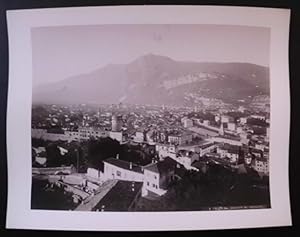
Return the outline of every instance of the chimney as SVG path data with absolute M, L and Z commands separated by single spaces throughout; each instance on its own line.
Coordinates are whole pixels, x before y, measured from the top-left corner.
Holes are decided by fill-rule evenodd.
M 129 167 L 131 170 L 132 168 L 132 162 L 130 162 Z

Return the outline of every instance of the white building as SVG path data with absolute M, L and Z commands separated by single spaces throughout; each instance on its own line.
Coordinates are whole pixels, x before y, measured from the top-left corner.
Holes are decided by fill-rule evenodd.
M 144 142 L 145 141 L 144 137 L 144 133 L 142 132 L 137 131 L 135 134 L 134 139 L 135 142 L 140 143 Z
M 220 158 L 226 158 L 230 159 L 231 164 L 232 163 L 236 163 L 238 161 L 239 157 L 239 148 L 238 146 L 228 145 L 222 145 L 224 146 L 219 146 L 217 149 L 217 154 L 220 154 Z
M 68 136 L 69 140 L 72 141 L 79 141 L 80 139 L 79 132 L 77 131 L 65 131 L 65 135 Z
M 196 153 L 190 151 L 184 150 L 179 150 L 177 154 L 177 156 L 175 160 L 179 163 L 183 165 L 186 169 L 190 169 L 192 168 L 191 166 L 195 161 L 199 160 L 199 155 Z
M 144 167 L 144 176 L 142 192 L 142 196 L 145 196 L 149 194 L 149 192 L 152 192 L 160 196 L 164 195 L 167 191 L 168 186 L 172 181 L 174 178 L 177 162 L 170 158 L 165 159 L 165 160 L 150 164 Z
M 171 144 L 179 145 L 188 144 L 188 143 L 192 142 L 192 138 L 193 138 L 192 134 L 188 133 L 182 133 L 180 134 L 172 134 L 168 135 L 168 142 Z
M 269 173 L 269 163 L 267 159 L 255 159 L 254 166 L 254 168 L 257 172 L 262 173 L 266 175 L 270 174 Z
M 200 156 L 201 157 L 207 154 L 207 153 L 211 153 L 215 151 L 217 147 L 217 145 L 213 143 L 207 143 L 200 146 L 199 154 Z
M 82 140 L 88 140 L 92 138 L 97 138 L 106 137 L 108 136 L 107 131 L 98 128 L 90 127 L 79 127 L 78 129 L 79 139 Z
M 240 119 L 240 123 L 244 125 L 245 124 L 247 123 L 247 117 L 241 117 Z
M 204 126 L 210 126 L 210 121 L 208 120 L 204 120 L 203 123 Z
M 231 131 L 235 131 L 236 129 L 236 124 L 232 122 L 231 122 L 227 124 L 227 129 Z
M 210 141 L 218 143 L 224 143 L 232 145 L 241 146 L 242 146 L 243 143 L 242 143 L 240 138 L 233 137 L 229 136 L 215 136 L 217 137 L 213 137 L 209 138 Z
M 223 115 L 221 117 L 221 123 L 229 123 L 234 121 L 234 120 L 231 116 Z
M 87 176 L 95 179 L 99 179 L 99 180 L 103 177 L 103 173 L 100 169 L 92 168 L 94 167 L 89 167 L 87 170 L 86 176 L 87 174 Z
M 123 124 L 122 117 L 121 115 L 116 116 L 118 115 L 113 115 L 111 120 L 112 126 L 112 127 L 111 131 L 116 132 L 120 132 L 122 128 Z
M 239 134 L 243 132 L 243 128 L 241 127 L 237 127 L 236 130 L 237 133 Z
M 259 115 L 258 114 L 254 115 L 251 115 L 251 117 L 257 119 L 264 120 L 267 118 L 263 115 Z
M 178 149 L 176 145 L 164 144 L 156 144 L 155 147 L 155 149 L 158 155 L 160 160 L 162 160 L 166 157 L 170 157 L 174 159 L 176 158 L 176 156 Z
M 191 119 L 185 118 L 185 120 L 184 118 L 182 122 L 184 127 L 187 128 L 194 126 L 193 125 L 193 121 Z
M 255 146 L 255 148 L 259 150 L 264 151 L 265 148 L 267 147 L 266 144 L 262 143 L 256 143 Z
M 121 143 L 125 142 L 124 135 L 123 137 L 123 133 L 122 131 L 120 132 L 114 131 L 110 131 L 109 133 L 109 137 L 118 141 Z
M 143 169 L 141 166 L 126 161 L 113 158 L 110 158 L 103 161 L 104 163 L 104 175 L 103 175 L 105 180 L 115 179 L 119 180 L 132 181 L 139 182 L 143 182 L 144 178 Z
M 210 128 L 212 127 L 211 126 L 207 126 L 207 128 L 205 127 L 193 127 L 189 128 L 189 132 L 190 131 L 197 134 L 201 136 L 217 136 L 219 133 L 219 128 L 215 128 L 214 126 L 214 130 Z

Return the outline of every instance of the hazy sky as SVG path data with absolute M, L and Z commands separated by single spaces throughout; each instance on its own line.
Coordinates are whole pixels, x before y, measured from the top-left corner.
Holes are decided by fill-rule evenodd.
M 236 26 L 208 25 L 96 25 L 94 26 L 71 26 L 51 27 L 33 28 L 32 33 L 33 61 L 33 86 L 54 82 L 64 79 L 71 76 L 89 72 L 110 63 L 118 64 L 123 63 L 128 63 L 145 54 L 150 53 L 167 56 L 175 60 L 205 62 L 247 62 L 269 67 L 270 30 L 268 28 Z

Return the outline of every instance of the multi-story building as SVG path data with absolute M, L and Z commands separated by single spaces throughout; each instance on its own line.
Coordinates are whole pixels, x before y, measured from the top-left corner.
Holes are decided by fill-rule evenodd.
M 135 133 L 134 140 L 135 142 L 140 143 L 144 142 L 145 141 L 145 137 L 143 132 L 142 131 L 138 131 Z
M 77 131 L 65 131 L 65 133 L 69 138 L 70 141 L 79 141 L 80 139 L 79 132 Z
M 188 128 L 193 126 L 193 121 L 192 120 L 187 118 L 184 118 L 181 120 L 183 124 L 183 127 Z
M 227 124 L 227 129 L 231 131 L 235 131 L 236 129 L 236 124 L 232 122 L 231 122 Z
M 217 147 L 217 144 L 213 143 L 205 143 L 207 144 L 200 145 L 199 153 L 200 157 L 201 157 L 207 154 L 207 153 L 211 153 L 215 151 Z
M 90 127 L 79 127 L 78 130 L 79 139 L 82 140 L 88 140 L 92 138 L 97 138 L 106 137 L 108 136 L 108 132 L 104 130 L 98 128 Z
M 107 134 L 109 134 L 108 136 L 113 139 L 117 140 L 118 142 L 123 143 L 125 142 L 125 136 L 124 138 L 123 133 L 122 131 L 118 132 L 119 131 L 111 131 Z
M 231 145 L 242 146 L 243 143 L 242 143 L 240 138 L 239 137 L 231 136 L 223 135 L 225 136 L 219 136 L 211 137 L 209 140 L 213 141 L 211 142 L 222 143 L 226 143 Z
M 253 163 L 254 168 L 257 172 L 262 173 L 265 175 L 268 175 L 269 173 L 269 163 L 267 159 L 261 158 L 256 158 Z
M 186 169 L 191 169 L 191 165 L 196 161 L 199 160 L 199 154 L 196 153 L 191 151 L 183 150 L 179 150 L 177 153 L 176 158 L 175 160 L 179 163 L 183 165 Z
M 111 131 L 116 132 L 120 132 L 122 129 L 123 123 L 122 116 L 120 115 L 116 116 L 118 115 L 113 115 L 112 117 L 111 124 L 112 122 L 112 127 Z
M 229 144 L 224 144 L 224 145 L 217 147 L 217 153 L 221 155 L 219 156 L 222 158 L 229 158 L 231 163 L 235 163 L 237 162 L 239 158 L 240 150 L 238 146 L 228 145 Z
M 178 147 L 176 145 L 168 144 L 160 144 L 160 143 L 155 145 L 155 151 L 156 151 L 158 155 L 160 160 L 162 160 L 166 157 L 176 158 L 176 154 L 178 150 Z
M 192 142 L 193 137 L 192 134 L 188 133 L 181 133 L 177 134 L 169 134 L 168 137 L 168 142 L 171 144 L 180 145 L 187 144 L 191 142 Z
M 174 179 L 176 166 L 177 166 L 177 162 L 170 158 L 166 158 L 165 160 L 150 164 L 144 167 L 144 178 L 143 182 L 142 195 L 144 196 L 148 195 L 149 192 L 152 192 L 160 196 L 165 194 L 167 192 L 168 186 Z
M 234 119 L 230 116 L 226 115 L 222 115 L 220 121 L 221 119 L 221 123 L 227 123 L 234 122 Z

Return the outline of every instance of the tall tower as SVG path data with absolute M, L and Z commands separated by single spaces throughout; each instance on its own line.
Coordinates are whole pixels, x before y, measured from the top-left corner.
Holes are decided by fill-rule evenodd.
M 219 135 L 222 135 L 223 137 L 224 133 L 224 129 L 222 121 L 220 127 L 219 131 Z
M 112 130 L 113 132 L 117 132 L 121 131 L 122 127 L 122 116 L 113 115 L 112 118 L 112 122 L 111 120 L 112 126 Z

